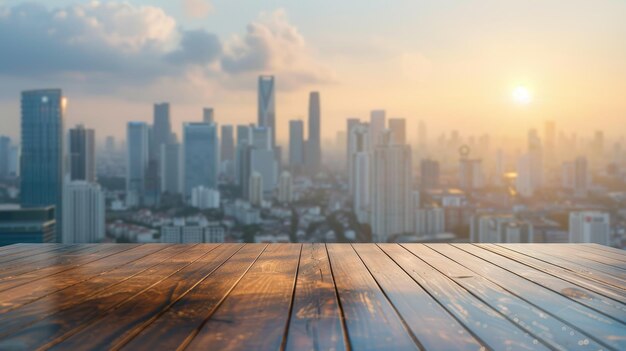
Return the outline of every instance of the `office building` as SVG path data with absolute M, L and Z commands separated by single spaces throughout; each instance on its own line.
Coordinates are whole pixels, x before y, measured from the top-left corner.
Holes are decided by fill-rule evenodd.
M 65 174 L 64 153 L 64 124 L 66 105 L 66 101 L 60 89 L 43 90 L 23 91 L 21 97 L 21 140 L 22 146 L 20 168 L 20 193 L 21 205 L 25 208 L 55 206 L 56 224 L 57 222 L 56 240 L 61 241 L 62 223 L 63 178 Z
M 215 118 L 214 109 L 212 108 L 204 108 L 203 111 L 203 123 L 210 124 L 215 123 Z
M 155 150 L 154 158 L 158 159 L 160 156 L 161 145 L 169 144 L 172 140 L 172 131 L 170 117 L 170 107 L 169 103 L 160 103 L 154 104 L 153 113 L 153 144 L 152 146 Z
M 238 125 L 237 128 L 236 155 L 235 153 L 235 183 L 243 189 L 245 184 L 247 184 L 247 178 L 244 178 L 245 174 L 247 174 L 246 157 L 247 150 L 251 143 L 252 138 L 251 133 L 251 127 L 248 125 Z M 241 197 L 246 197 L 248 192 L 243 192 Z
M 369 156 L 371 149 L 370 140 L 371 142 L 369 124 L 359 122 L 350 126 L 350 132 L 348 136 L 348 169 L 349 195 L 354 196 L 356 189 L 356 178 L 358 175 L 355 166 L 356 153 L 365 153 Z
M 275 93 L 275 80 L 273 76 L 260 76 L 258 83 L 258 126 L 269 128 L 271 131 L 271 147 L 272 149 L 276 147 L 276 128 Z
M 218 185 L 218 174 L 219 148 L 217 132 L 217 127 L 215 124 L 199 123 L 186 123 L 183 125 L 184 143 L 184 182 L 185 196 L 190 198 L 192 189 L 199 186 L 216 189 Z
M 177 143 L 161 144 L 160 174 L 161 182 L 161 192 L 171 194 L 183 194 L 183 177 L 182 173 L 183 167 L 183 157 L 181 144 Z
M 21 208 L 16 205 L 0 205 L 0 246 L 10 245 L 20 243 L 48 243 L 55 242 L 57 237 L 56 230 L 55 207 L 51 206 L 38 208 L 34 207 L 30 208 Z
M 480 214 L 472 217 L 470 227 L 470 242 L 475 243 L 534 243 L 534 229 L 533 224 L 528 221 L 519 219 L 512 215 L 504 214 Z
M 284 204 L 290 204 L 293 200 L 293 181 L 292 177 L 290 173 L 285 171 L 281 175 L 279 180 L 278 193 L 278 199 L 279 203 Z
M 483 174 L 482 165 L 482 160 L 476 159 L 461 158 L 459 162 L 459 184 L 461 188 L 466 191 L 472 191 L 480 189 L 484 186 Z
M 191 206 L 202 210 L 207 209 L 216 209 L 220 207 L 220 192 L 215 189 L 211 189 L 203 186 L 199 186 L 192 189 L 191 202 Z
M 11 147 L 11 139 L 6 136 L 0 136 L 0 179 L 4 179 L 9 177 L 9 163 Z
M 222 125 L 221 128 L 221 161 L 234 161 L 235 155 L 235 147 L 234 130 L 233 125 Z
M 611 245 L 611 235 L 610 218 L 609 213 L 597 211 L 578 211 L 569 213 L 569 243 L 595 243 L 603 245 Z
M 186 219 L 176 219 L 171 225 L 163 226 L 161 228 L 161 243 L 168 243 L 181 244 L 184 243 L 223 243 L 224 241 L 226 230 L 219 222 L 211 222 L 202 217 L 196 218 L 191 217 Z
M 582 197 L 587 196 L 590 183 L 590 177 L 587 160 L 585 157 L 579 157 L 572 161 L 566 162 L 562 164 L 561 181 L 562 188 L 567 190 L 575 196 Z
M 305 162 L 307 169 L 313 173 L 316 173 L 320 169 L 322 153 L 321 148 L 321 115 L 320 96 L 319 92 L 311 92 L 309 96 L 308 134 L 308 138 L 306 143 L 305 158 Z
M 420 162 L 420 185 L 422 189 L 435 189 L 439 187 L 440 167 L 439 162 L 434 160 L 429 159 L 425 159 Z
M 374 149 L 381 141 L 382 135 L 386 128 L 386 114 L 385 110 L 373 110 L 370 114 L 370 121 L 369 125 L 370 129 L 370 144 Z
M 516 182 L 517 192 L 524 197 L 529 197 L 534 195 L 537 191 L 543 187 L 544 174 L 543 159 L 543 148 L 537 132 L 535 129 L 531 129 L 528 134 L 528 149 L 527 153 L 521 156 L 518 161 L 518 176 Z
M 389 128 L 391 135 L 392 143 L 397 144 L 403 145 L 407 143 L 406 128 L 406 120 L 403 118 L 390 118 L 388 124 L 389 122 Z
M 63 231 L 62 243 L 66 244 L 83 243 L 96 243 L 104 239 L 105 233 L 105 199 L 104 194 L 99 185 L 82 180 L 66 182 L 64 190 Z
M 252 172 L 249 179 L 249 194 L 248 199 L 250 203 L 254 206 L 261 206 L 263 202 L 263 179 L 261 174 L 257 172 Z
M 127 207 L 132 207 L 142 205 L 146 183 L 146 176 L 149 160 L 149 129 L 147 124 L 143 122 L 129 122 L 127 126 L 127 154 L 126 201 Z
M 69 150 L 70 176 L 71 180 L 83 180 L 89 182 L 96 182 L 96 176 L 95 143 L 95 131 L 92 129 L 87 129 L 82 125 L 78 125 L 73 129 L 69 129 Z
M 418 237 L 431 236 L 445 232 L 445 211 L 442 207 L 420 208 L 416 207 L 415 216 L 415 233 Z
M 15 178 L 20 176 L 20 162 L 21 156 L 20 147 L 16 145 L 12 145 L 9 150 L 8 163 L 8 177 Z
M 346 122 L 346 144 L 345 142 L 346 152 L 345 156 L 346 160 L 346 175 L 349 175 L 350 170 L 352 169 L 351 165 L 352 159 L 351 161 L 352 147 L 350 137 L 352 129 L 361 123 L 358 118 L 348 118 Z
M 303 121 L 299 120 L 290 120 L 289 123 L 289 164 L 290 168 L 296 171 L 300 170 L 304 164 L 304 125 Z
M 399 145 L 391 143 L 391 136 L 388 130 L 382 134 L 380 143 L 374 149 L 371 175 L 370 222 L 375 240 L 386 243 L 393 235 L 412 233 L 414 228 L 413 216 L 414 217 L 411 176 L 412 168 L 411 148 L 406 145 Z
M 276 160 L 274 151 L 272 150 L 251 148 L 249 151 L 250 153 L 250 164 L 249 168 L 250 172 L 257 172 L 262 176 L 263 182 L 263 192 L 266 197 L 272 196 L 277 186 L 278 174 L 278 170 L 279 168 Z

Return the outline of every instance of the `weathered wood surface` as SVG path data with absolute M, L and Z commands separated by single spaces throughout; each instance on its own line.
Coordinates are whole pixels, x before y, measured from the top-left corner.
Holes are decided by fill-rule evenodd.
M 127 245 L 104 244 L 92 245 L 21 244 L 0 248 L 0 350 L 336 350 L 626 350 L 626 252 L 594 244 L 525 245 L 521 244 L 247 244 Z

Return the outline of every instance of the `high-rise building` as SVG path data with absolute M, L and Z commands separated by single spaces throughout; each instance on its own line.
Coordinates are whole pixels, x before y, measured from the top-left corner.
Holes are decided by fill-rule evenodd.
M 183 125 L 184 143 L 184 182 L 185 196 L 191 196 L 192 189 L 198 186 L 203 186 L 210 188 L 217 189 L 218 183 L 218 176 L 219 148 L 217 130 L 216 124 L 198 123 L 186 123 Z
M 297 171 L 300 170 L 304 163 L 304 125 L 303 121 L 299 120 L 291 120 L 289 123 L 289 164 L 292 169 Z
M 235 182 L 241 189 L 241 197 L 244 198 L 248 196 L 246 191 L 247 187 L 249 174 L 248 171 L 249 163 L 246 158 L 247 151 L 250 146 L 252 141 L 251 126 L 247 125 L 237 125 L 237 140 L 235 160 Z
M 161 103 L 157 104 L 154 104 L 153 119 L 153 146 L 155 149 L 155 153 L 154 157 L 157 159 L 160 157 L 159 152 L 161 149 L 161 145 L 168 144 L 172 141 L 171 138 L 172 131 L 171 127 L 170 114 L 170 107 L 169 103 Z
M 258 126 L 269 128 L 271 131 L 271 148 L 276 148 L 276 120 L 275 101 L 275 81 L 274 76 L 260 76 L 258 83 Z
M 92 129 L 87 129 L 82 125 L 78 125 L 73 129 L 69 129 L 70 176 L 71 180 L 82 180 L 90 182 L 96 182 L 95 143 L 95 131 Z
M 55 207 L 51 206 L 38 208 L 21 208 L 16 205 L 0 205 L 0 246 L 10 245 L 20 243 L 48 243 L 55 242 L 57 237 L 56 230 Z
M 249 179 L 249 192 L 248 199 L 250 203 L 254 206 L 261 206 L 263 202 L 263 182 L 262 175 L 257 172 L 252 172 Z
M 21 155 L 20 151 L 21 151 L 20 147 L 16 145 L 12 145 L 9 150 L 8 167 L 8 173 L 9 177 L 20 177 L 20 163 Z
M 143 204 L 143 200 L 146 181 L 146 176 L 149 160 L 149 129 L 147 124 L 143 122 L 129 122 L 127 126 L 127 155 L 126 200 L 127 206 L 132 207 Z
M 587 158 L 581 156 L 572 161 L 563 163 L 562 167 L 561 182 L 563 188 L 572 191 L 575 196 L 583 197 L 587 196 L 590 179 L 587 161 Z
M 9 161 L 10 155 L 11 139 L 6 136 L 0 136 L 0 179 L 9 177 Z
M 267 127 L 258 126 L 251 128 L 251 138 L 252 136 L 251 144 L 254 148 L 266 150 L 273 150 L 272 143 L 273 133 L 272 129 Z
M 579 212 L 571 212 L 569 216 L 569 243 L 595 243 L 603 245 L 611 245 L 611 237 L 610 218 L 608 213 L 596 211 L 581 211 Z
M 222 125 L 221 128 L 221 161 L 234 161 L 235 155 L 235 147 L 234 130 L 233 125 Z
M 471 191 L 483 188 L 484 183 L 483 178 L 482 163 L 482 159 L 477 159 L 461 158 L 459 162 L 459 178 L 461 190 L 462 189 L 466 191 Z
M 105 201 L 104 194 L 99 185 L 82 180 L 66 182 L 64 190 L 63 231 L 62 243 L 66 244 L 83 243 L 94 243 L 99 242 L 104 238 L 105 232 Z
M 433 207 L 431 208 L 417 208 L 415 212 L 415 234 L 420 237 L 429 236 L 445 232 L 445 209 L 440 207 Z
M 470 222 L 470 242 L 477 243 L 534 243 L 534 225 L 528 221 L 521 220 L 511 215 L 488 214 L 473 216 Z
M 434 189 L 439 187 L 440 166 L 438 161 L 429 159 L 425 159 L 420 162 L 420 182 L 421 188 L 426 189 Z
M 543 162 L 543 148 L 540 139 L 536 130 L 533 129 L 528 132 L 528 152 L 520 157 L 518 161 L 518 176 L 516 182 L 516 187 L 519 194 L 524 197 L 529 197 L 535 194 L 535 192 L 543 186 L 544 173 Z
M 203 186 L 199 186 L 192 189 L 191 202 L 191 206 L 200 209 L 216 209 L 220 207 L 220 192 L 215 189 L 211 189 Z
M 21 142 L 22 142 L 20 194 L 21 204 L 24 208 L 55 206 L 56 221 L 57 223 L 56 240 L 60 242 L 62 229 L 59 225 L 62 221 L 63 178 L 65 174 L 64 159 L 64 124 L 66 101 L 60 89 L 24 91 L 21 97 Z
M 182 174 L 183 166 L 183 157 L 181 144 L 177 143 L 161 144 L 160 174 L 161 182 L 161 193 L 178 194 L 183 194 L 183 178 Z
M 319 92 L 311 92 L 309 98 L 308 134 L 308 138 L 306 143 L 305 158 L 305 162 L 308 169 L 313 172 L 317 172 L 321 164 L 321 116 L 320 97 Z
M 117 151 L 116 146 L 115 136 L 107 136 L 105 142 L 105 151 L 110 154 L 112 154 L 116 152 Z
M 396 144 L 402 144 L 402 145 L 407 143 L 406 132 L 406 120 L 403 118 L 390 118 L 388 124 L 389 122 L 389 127 L 391 134 L 392 142 Z
M 356 189 L 356 181 L 358 174 L 355 164 L 356 154 L 359 153 L 363 153 L 369 156 L 372 149 L 371 147 L 370 129 L 369 124 L 357 122 L 350 127 L 350 131 L 348 137 L 348 171 L 349 195 L 354 196 Z
M 259 149 L 253 147 L 249 149 L 249 159 L 250 163 L 249 168 L 250 173 L 257 172 L 262 176 L 263 182 L 263 186 L 262 188 L 265 196 L 271 196 L 276 188 L 278 177 L 278 165 L 276 160 L 274 151 L 267 149 Z
M 348 176 L 351 169 L 352 169 L 351 164 L 352 160 L 351 159 L 352 150 L 350 137 L 352 128 L 360 124 L 360 120 L 357 118 L 348 118 L 346 124 L 346 173 Z
M 374 149 L 381 141 L 381 137 L 386 128 L 386 114 L 385 110 L 373 110 L 370 114 L 370 125 L 369 123 L 370 131 L 370 144 Z
M 373 233 L 377 241 L 386 242 L 392 235 L 412 233 L 414 228 L 413 217 L 413 207 L 411 175 L 412 169 L 411 165 L 412 161 L 410 146 L 393 144 L 391 140 L 390 131 L 385 131 L 382 136 L 380 142 L 374 149 L 371 176 L 371 199 L 370 222 Z
M 287 204 L 293 202 L 293 182 L 291 174 L 286 171 L 281 174 L 279 182 L 278 193 L 278 199 L 279 203 L 283 204 Z
M 215 123 L 215 118 L 214 109 L 212 108 L 204 108 L 203 111 L 203 123 L 205 123 L 210 124 Z

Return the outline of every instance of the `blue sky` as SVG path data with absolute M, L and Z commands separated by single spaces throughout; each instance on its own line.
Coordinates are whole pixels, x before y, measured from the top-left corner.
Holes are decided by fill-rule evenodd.
M 279 89 L 278 104 L 279 138 L 285 139 L 288 119 L 305 117 L 307 91 L 321 91 L 325 134 L 331 136 L 344 125 L 345 118 L 353 116 L 367 118 L 369 109 L 386 108 L 391 116 L 406 117 L 412 129 L 420 119 L 427 120 L 434 130 L 462 129 L 477 133 L 493 131 L 504 134 L 539 125 L 544 119 L 555 119 L 563 128 L 573 130 L 597 125 L 606 129 L 620 125 L 626 117 L 626 29 L 626 0 L 443 0 L 435 1 L 413 0 L 328 0 L 306 1 L 204 0 L 102 1 L 96 6 L 93 1 L 61 0 L 32 1 L 0 0 L 0 47 L 5 49 L 0 61 L 0 134 L 19 135 L 19 90 L 43 87 L 61 87 L 69 98 L 68 125 L 80 122 L 100 129 L 101 136 L 120 133 L 127 119 L 150 120 L 152 101 L 172 101 L 175 126 L 186 120 L 199 119 L 202 106 L 215 106 L 220 123 L 243 123 L 255 121 L 256 97 L 254 91 L 258 74 L 276 74 Z M 533 91 L 533 105 L 521 107 L 511 103 L 510 92 L 520 84 Z

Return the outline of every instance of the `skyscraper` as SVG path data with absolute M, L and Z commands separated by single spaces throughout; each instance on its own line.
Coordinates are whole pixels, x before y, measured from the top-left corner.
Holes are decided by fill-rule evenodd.
M 0 136 L 0 179 L 9 177 L 9 161 L 10 155 L 11 139 L 6 136 Z
M 246 156 L 247 150 L 251 143 L 252 138 L 251 133 L 251 127 L 248 125 L 237 125 L 237 139 L 235 161 L 235 178 L 236 184 L 240 186 L 241 190 L 240 196 L 245 197 L 248 195 L 245 191 L 248 186 L 247 170 L 248 164 L 246 161 Z
M 357 118 L 348 118 L 346 122 L 346 173 L 349 177 L 350 170 L 351 172 L 352 166 L 351 168 L 352 161 L 351 157 L 352 151 L 351 136 L 350 138 L 352 128 L 360 124 L 360 120 Z
M 420 184 L 423 189 L 431 189 L 439 187 L 439 179 L 440 171 L 439 162 L 429 159 L 425 159 L 421 161 L 420 168 Z
M 234 130 L 233 125 L 221 125 L 221 161 L 234 161 L 235 155 L 235 149 Z
M 56 240 L 60 241 L 62 236 L 61 229 L 59 225 L 62 221 L 63 178 L 65 173 L 64 164 L 64 124 L 66 101 L 60 89 L 24 91 L 21 97 L 21 140 L 22 144 L 20 196 L 22 207 L 29 208 L 55 205 L 57 224 Z
M 371 139 L 369 135 L 370 131 L 370 126 L 366 123 L 361 123 L 359 122 L 352 125 L 348 136 L 348 168 L 349 194 L 354 197 L 356 190 L 357 177 L 359 177 L 358 170 L 355 166 L 356 155 L 363 152 L 368 158 L 370 157 L 371 147 L 370 143 Z M 367 188 L 369 188 L 368 184 Z
M 373 147 L 377 146 L 381 140 L 382 133 L 386 128 L 386 114 L 385 110 L 372 110 L 370 116 L 370 145 Z
M 263 182 L 262 175 L 257 172 L 252 172 L 249 179 L 249 187 L 248 185 L 249 190 L 248 199 L 251 204 L 255 206 L 261 206 L 263 201 Z
M 318 172 L 321 162 L 321 116 L 320 97 L 319 92 L 311 92 L 309 98 L 308 134 L 308 139 L 306 145 L 307 149 L 305 152 L 305 163 L 312 172 Z
M 391 134 L 392 142 L 396 144 L 406 144 L 406 120 L 403 118 L 390 118 L 389 121 L 389 127 Z
M 171 134 L 172 134 L 170 118 L 170 107 L 169 103 L 162 103 L 158 104 L 154 104 L 153 125 L 153 135 L 155 152 L 154 156 L 158 159 L 160 156 L 159 152 L 161 149 L 161 145 L 168 144 L 171 140 Z
M 294 170 L 300 170 L 304 163 L 304 126 L 303 121 L 299 120 L 291 120 L 289 123 L 289 166 Z
M 585 157 L 579 157 L 572 161 L 563 163 L 562 167 L 561 182 L 563 188 L 572 191 L 575 196 L 583 197 L 587 196 L 590 179 L 587 160 Z
M 143 122 L 129 122 L 127 126 L 127 158 L 126 197 L 127 206 L 131 207 L 143 204 L 143 199 L 145 188 L 146 174 L 149 161 L 149 128 L 147 124 Z
M 218 182 L 218 164 L 219 156 L 218 152 L 219 148 L 217 132 L 217 127 L 215 124 L 199 123 L 186 123 L 183 125 L 184 143 L 184 182 L 185 196 L 191 196 L 192 189 L 198 186 L 203 186 L 210 188 L 217 189 Z
M 70 176 L 71 180 L 83 180 L 92 183 L 96 181 L 95 154 L 95 131 L 92 129 L 87 129 L 82 125 L 77 125 L 74 129 L 70 129 L 69 133 L 70 171 Z
M 105 200 L 103 192 L 98 184 L 92 183 L 82 180 L 66 182 L 64 190 L 63 231 L 62 243 L 66 244 L 83 243 L 93 243 L 101 241 L 104 237 L 105 233 Z
M 482 159 L 471 159 L 462 157 L 459 162 L 459 184 L 461 188 L 466 191 L 471 191 L 481 189 L 484 185 L 482 165 Z
M 370 208 L 370 222 L 375 239 L 381 242 L 385 242 L 393 235 L 399 234 L 412 233 L 414 229 L 413 214 L 413 206 L 411 174 L 412 168 L 411 148 L 407 145 L 398 145 L 391 142 L 390 132 L 386 131 L 382 134 L 380 142 L 373 151 Z
M 293 199 L 293 182 L 292 177 L 290 173 L 285 170 L 281 175 L 279 180 L 278 195 L 278 201 L 282 204 L 286 204 L 290 203 Z
M 275 107 L 275 80 L 273 76 L 260 76 L 258 83 L 258 126 L 270 128 L 272 133 L 271 140 L 271 145 L 272 149 L 276 147 L 276 125 L 275 120 L 276 116 Z
M 160 174 L 161 182 L 161 192 L 165 193 L 166 192 L 170 194 L 183 194 L 183 179 L 182 175 L 183 163 L 183 158 L 181 144 L 177 143 L 161 144 Z
M 203 111 L 203 123 L 209 123 L 207 124 L 215 123 L 215 118 L 214 109 L 212 108 L 204 108 Z
M 610 218 L 608 213 L 596 211 L 581 211 L 579 212 L 571 212 L 569 216 L 569 243 L 595 243 L 603 245 L 611 245 L 611 237 Z

